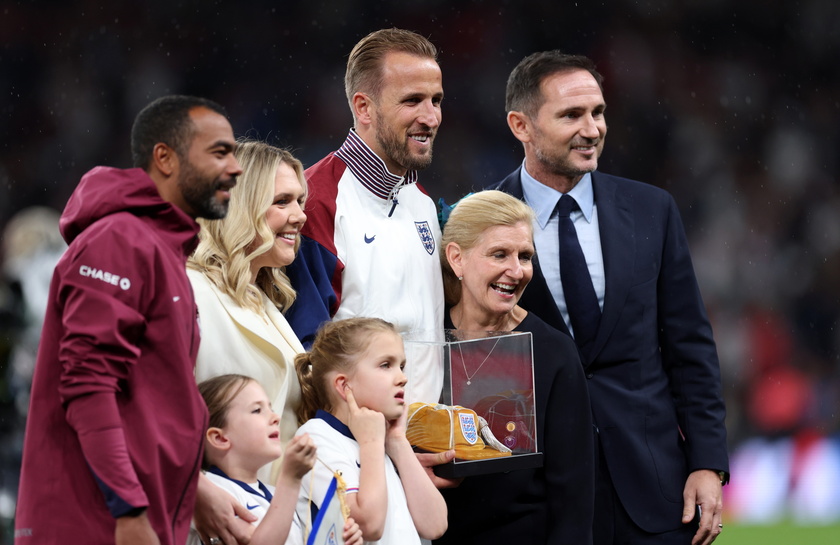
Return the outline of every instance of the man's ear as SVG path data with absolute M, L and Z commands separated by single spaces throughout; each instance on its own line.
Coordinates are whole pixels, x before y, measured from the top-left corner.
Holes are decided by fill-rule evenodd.
M 360 125 L 370 125 L 372 122 L 373 113 L 372 111 L 375 106 L 370 96 L 361 92 L 356 92 L 351 99 L 352 109 L 356 122 Z
M 205 437 L 208 444 L 218 450 L 223 451 L 227 450 L 231 448 L 231 442 L 222 429 L 217 427 L 211 427 L 206 431 Z
M 456 242 L 451 242 L 446 245 L 445 253 L 447 260 L 456 276 L 460 278 L 463 274 L 462 259 L 463 255 L 460 247 Z
M 152 156 L 152 168 L 161 172 L 164 176 L 169 177 L 175 173 L 179 167 L 180 163 L 179 159 L 174 149 L 164 143 L 157 143 L 153 149 Z
M 514 136 L 519 140 L 524 143 L 531 141 L 531 134 L 532 128 L 530 119 L 523 112 L 515 111 L 510 111 L 507 115 L 507 123 Z

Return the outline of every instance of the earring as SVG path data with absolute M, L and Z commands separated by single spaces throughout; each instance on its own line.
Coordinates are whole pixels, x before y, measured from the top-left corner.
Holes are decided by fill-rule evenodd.
M 459 276 L 457 277 L 459 281 L 462 281 L 463 280 L 463 276 Z

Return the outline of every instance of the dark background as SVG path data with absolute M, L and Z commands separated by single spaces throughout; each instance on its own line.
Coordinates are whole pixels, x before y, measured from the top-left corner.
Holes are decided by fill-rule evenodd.
M 31 205 L 45 205 L 60 211 L 82 174 L 97 164 L 129 167 L 129 131 L 134 115 L 153 98 L 173 92 L 211 97 L 227 108 L 236 134 L 255 136 L 292 149 L 307 167 L 340 145 L 352 122 L 343 92 L 344 63 L 353 44 L 370 31 L 391 25 L 420 32 L 439 47 L 445 94 L 443 121 L 432 166 L 420 176 L 431 196 L 452 200 L 501 178 L 522 161 L 522 151 L 505 124 L 504 89 L 508 73 L 527 53 L 556 48 L 593 57 L 604 76 L 609 133 L 599 169 L 664 187 L 675 196 L 687 228 L 698 275 L 719 343 L 732 449 L 749 437 L 796 438 L 807 432 L 834 438 L 840 428 L 840 331 L 840 198 L 838 177 L 840 138 L 840 3 L 833 0 L 738 0 L 493 1 L 427 0 L 396 2 L 342 0 L 222 2 L 188 1 L 109 2 L 74 0 L 33 2 L 0 0 L 0 230 L 16 212 Z M 0 488 L 14 493 L 21 419 L 11 409 L 16 394 L 0 373 L 4 467 Z M 16 340 L 15 313 L 7 308 L 1 357 Z

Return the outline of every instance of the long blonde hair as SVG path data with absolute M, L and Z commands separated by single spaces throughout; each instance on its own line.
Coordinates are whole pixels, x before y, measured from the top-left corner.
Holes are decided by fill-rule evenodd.
M 526 223 L 533 233 L 534 212 L 526 203 L 506 193 L 496 190 L 484 190 L 460 200 L 451 213 L 443 230 L 439 253 L 443 274 L 445 301 L 448 306 L 455 306 L 461 299 L 461 284 L 446 257 L 446 247 L 451 242 L 457 243 L 463 252 L 473 248 L 482 234 L 489 228 L 499 226 L 514 226 L 520 223 Z
M 323 324 L 316 335 L 310 352 L 298 354 L 295 359 L 295 366 L 302 393 L 300 406 L 297 411 L 298 422 L 305 422 L 314 416 L 318 409 L 330 411 L 333 407 L 329 392 L 330 388 L 327 375 L 333 371 L 351 373 L 355 365 L 357 356 L 366 350 L 374 333 L 387 332 L 398 334 L 393 324 L 378 318 L 369 318 L 355 317 Z
M 258 312 L 262 311 L 262 299 L 258 289 L 265 293 L 278 308 L 285 310 L 294 302 L 295 293 L 283 268 L 262 268 L 258 273 L 255 285 L 251 284 L 251 261 L 270 250 L 274 243 L 275 237 L 266 220 L 266 212 L 272 204 L 276 171 L 280 164 L 284 163 L 292 167 L 305 193 L 307 189 L 302 163 L 288 151 L 260 141 L 241 139 L 235 153 L 243 171 L 231 193 L 228 215 L 222 220 L 197 220 L 201 224 L 200 241 L 187 266 L 204 274 L 214 285 L 232 298 L 242 307 Z

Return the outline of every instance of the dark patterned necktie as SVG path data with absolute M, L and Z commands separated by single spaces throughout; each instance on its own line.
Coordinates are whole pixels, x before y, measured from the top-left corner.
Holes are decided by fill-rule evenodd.
M 563 195 L 556 206 L 559 222 L 559 259 L 562 285 L 575 341 L 584 355 L 588 355 L 596 334 L 601 314 L 598 301 L 574 225 L 570 217 L 571 211 L 580 209 L 574 198 L 568 195 Z

